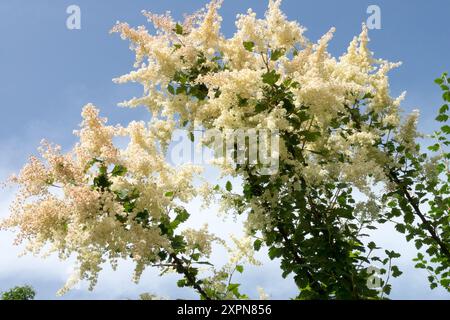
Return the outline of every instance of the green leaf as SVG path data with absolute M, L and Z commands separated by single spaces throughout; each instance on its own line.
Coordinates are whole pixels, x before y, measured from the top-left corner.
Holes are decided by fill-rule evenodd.
M 226 190 L 229 192 L 231 192 L 233 187 L 230 181 L 227 181 L 226 186 Z
M 186 244 L 183 237 L 179 235 L 175 236 L 174 236 L 172 241 L 171 242 L 172 248 L 175 250 L 183 250 L 185 248 Z
M 247 51 L 252 52 L 255 45 L 254 42 L 248 41 L 244 41 L 243 44 L 244 47 Z
M 441 127 L 441 130 L 446 134 L 450 134 L 450 127 L 449 125 L 445 125 Z
M 175 90 L 173 86 L 172 85 L 168 85 L 167 90 L 168 88 L 169 93 L 172 93 L 170 94 L 175 95 Z
M 274 85 L 280 78 L 280 76 L 281 75 L 277 74 L 275 70 L 271 70 L 273 71 L 267 72 L 262 76 L 263 82 L 269 85 Z
M 423 242 L 420 240 L 416 240 L 415 242 L 415 246 L 418 250 L 423 246 Z
M 162 261 L 166 260 L 168 256 L 168 254 L 164 251 L 160 251 L 158 254 L 158 255 L 161 260 Z
M 440 282 L 441 285 L 445 288 L 450 288 L 450 279 L 441 279 Z
M 181 288 L 186 286 L 186 281 L 185 279 L 181 279 L 177 281 L 177 286 Z
M 253 245 L 255 251 L 259 251 L 260 250 L 262 245 L 262 241 L 259 239 L 255 240 L 255 241 Z
M 445 114 L 441 114 L 436 117 L 436 121 L 442 122 L 446 122 L 448 120 L 449 116 Z
M 392 276 L 395 278 L 399 277 L 403 272 L 399 270 L 400 269 L 396 266 L 392 266 L 391 270 L 392 272 Z
M 107 173 L 107 167 L 103 164 L 99 167 L 99 171 L 100 175 L 106 175 Z
M 181 35 L 183 35 L 183 27 L 178 23 L 177 23 L 174 30 L 176 34 Z
M 370 242 L 368 245 L 368 248 L 371 250 L 373 250 L 377 248 L 375 243 L 374 242 Z
M 269 258 L 272 260 L 281 256 L 282 256 L 283 249 L 282 248 L 272 247 L 269 250 Z
M 170 191 L 165 193 L 165 197 L 169 197 L 169 198 L 173 197 L 174 193 L 173 191 Z
M 411 212 L 413 211 L 406 211 L 404 215 L 404 222 L 408 225 L 412 224 L 414 222 L 415 218 L 413 213 Z
M 267 104 L 260 102 L 255 105 L 255 112 L 258 113 L 265 111 L 267 108 Z
M 192 141 L 190 142 L 194 142 L 195 138 L 193 132 L 189 132 L 189 139 Z
M 272 61 L 276 61 L 281 57 L 284 55 L 285 51 L 284 49 L 278 49 L 274 50 L 271 54 L 271 59 Z
M 241 265 L 237 265 L 236 267 L 236 271 L 237 271 L 242 274 L 244 270 L 244 267 Z
M 374 97 L 374 96 L 371 92 L 367 92 L 363 97 L 362 100 L 371 99 L 375 98 Z
M 450 102 L 450 91 L 446 91 L 443 95 L 443 99 L 446 101 Z
M 228 290 L 229 291 L 235 293 L 238 288 L 239 288 L 240 284 L 236 284 L 230 283 L 232 284 L 229 284 L 227 288 Z
M 305 137 L 305 141 L 309 142 L 313 142 L 320 138 L 321 134 L 320 132 L 302 131 L 304 132 L 301 132 L 304 137 Z
M 401 211 L 397 208 L 393 208 L 391 211 L 392 215 L 396 217 L 398 217 L 402 215 Z
M 122 176 L 126 174 L 127 170 L 127 168 L 121 165 L 116 165 L 111 172 L 112 176 Z
M 387 203 L 388 207 L 392 208 L 396 207 L 397 203 L 395 200 L 392 200 Z
M 396 230 L 401 233 L 405 233 L 406 229 L 404 224 L 397 224 L 395 227 Z
M 198 261 L 200 257 L 200 253 L 196 253 L 191 255 L 192 260 L 197 261 Z
M 398 253 L 397 253 L 394 251 L 385 250 L 386 255 L 390 258 L 392 259 L 397 258 L 399 258 L 401 255 Z
M 175 220 L 180 222 L 181 223 L 187 221 L 190 216 L 190 215 L 186 209 L 182 208 L 179 208 L 175 209 L 175 211 L 177 214 Z
M 238 95 L 238 105 L 241 107 L 246 106 L 248 101 L 248 99 L 244 98 L 243 98 Z
M 449 111 L 449 107 L 448 104 L 444 104 L 439 110 L 439 113 L 444 113 L 448 111 Z
M 428 147 L 429 150 L 435 152 L 439 151 L 440 147 L 441 146 L 437 143 L 433 145 Z

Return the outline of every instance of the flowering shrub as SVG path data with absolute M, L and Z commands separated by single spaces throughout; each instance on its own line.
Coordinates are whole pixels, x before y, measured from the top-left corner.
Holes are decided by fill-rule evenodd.
M 351 42 L 346 53 L 336 59 L 326 51 L 335 29 L 330 30 L 315 44 L 303 35 L 305 29 L 295 22 L 289 21 L 280 9 L 280 0 L 271 0 L 264 19 L 258 19 L 252 10 L 237 17 L 235 35 L 226 39 L 220 32 L 221 16 L 217 13 L 222 1 L 214 0 L 204 9 L 176 23 L 168 14 L 143 13 L 158 31 L 152 35 L 142 26 L 135 29 L 122 22 L 111 29 L 130 41 L 136 55 L 135 70 L 114 80 L 118 83 L 137 82 L 144 86 L 143 96 L 121 103 L 128 107 L 145 106 L 153 116 L 151 123 L 133 122 L 127 127 L 108 126 L 92 104 L 83 109 L 83 123 L 78 133 L 80 141 L 70 153 L 62 154 L 59 147 L 43 142 L 40 158 L 32 158 L 17 177 L 12 178 L 21 188 L 9 219 L 3 222 L 3 228 L 19 227 L 18 242 L 28 240 L 32 253 L 49 243 L 62 259 L 74 254 L 78 257 L 79 268 L 75 278 L 68 281 L 66 290 L 79 279 L 88 279 L 94 287 L 102 262 L 109 261 L 114 267 L 119 259 L 130 257 L 136 262 L 135 280 L 148 265 L 175 270 L 184 276 L 177 284 L 193 287 L 203 299 L 246 298 L 231 281 L 234 271 L 243 272 L 243 262 L 256 263 L 252 251 L 267 245 L 270 259 L 279 258 L 283 278 L 291 274 L 298 288 L 298 299 L 368 299 L 384 297 L 390 293 L 389 277 L 401 276 L 401 271 L 392 263 L 400 254 L 389 250 L 382 250 L 364 234 L 384 223 L 392 223 L 418 248 L 417 267 L 428 269 L 432 288 L 441 285 L 450 290 L 449 180 L 447 125 L 433 135 L 438 143 L 429 148 L 437 157 L 421 152 L 416 139 L 421 136 L 416 130 L 418 112 L 414 112 L 402 122 L 400 108 L 404 94 L 395 98 L 390 96 L 388 72 L 400 64 L 376 59 L 368 48 L 368 30 L 363 24 L 362 33 Z M 217 187 L 201 193 L 208 198 L 218 194 L 226 209 L 245 215 L 247 238 L 236 242 L 237 249 L 226 266 L 201 277 L 197 264 L 210 265 L 211 242 L 227 245 L 205 229 L 178 231 L 178 227 L 190 217 L 182 205 L 199 193 L 191 181 L 201 170 L 191 165 L 171 167 L 164 158 L 174 130 L 184 128 L 193 132 L 195 127 L 218 130 L 223 133 L 244 128 L 277 130 L 279 135 L 279 168 L 270 175 L 260 174 L 261 163 L 231 164 L 226 161 L 216 161 L 223 173 L 243 178 L 243 194 L 234 194 L 230 183 L 224 191 Z M 369 267 L 377 265 L 385 276 L 376 287 L 371 284 L 375 279 Z M 444 101 L 450 101 L 447 75 L 436 81 L 444 91 Z M 112 142 L 117 135 L 127 137 L 130 141 L 125 149 L 120 149 Z M 440 109 L 438 121 L 448 121 L 448 104 Z M 210 147 L 211 142 L 204 139 L 198 142 Z M 356 202 L 355 194 L 365 200 Z

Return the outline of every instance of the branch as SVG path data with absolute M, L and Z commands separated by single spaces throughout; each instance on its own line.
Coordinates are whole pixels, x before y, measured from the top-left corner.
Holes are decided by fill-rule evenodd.
M 431 237 L 439 246 L 441 250 L 441 253 L 445 255 L 450 262 L 450 253 L 449 249 L 436 232 L 432 225 L 421 211 L 419 207 L 413 197 L 409 192 L 405 186 L 403 186 L 400 180 L 394 170 L 390 169 L 389 173 L 389 177 L 391 181 L 398 185 L 403 196 L 406 199 L 413 209 L 415 214 L 419 217 L 426 229 L 429 233 Z
M 183 264 L 182 260 L 179 258 L 173 253 L 169 255 L 175 263 L 178 269 L 183 271 L 179 273 L 183 273 L 193 288 L 199 292 L 202 297 L 206 300 L 213 300 L 206 293 L 201 286 L 197 283 L 196 279 Z

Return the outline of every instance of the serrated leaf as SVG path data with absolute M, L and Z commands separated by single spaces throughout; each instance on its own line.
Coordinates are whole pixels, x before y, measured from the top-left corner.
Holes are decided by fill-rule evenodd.
M 397 224 L 395 227 L 395 229 L 399 232 L 403 234 L 403 232 L 404 234 L 406 230 L 405 225 L 401 224 Z

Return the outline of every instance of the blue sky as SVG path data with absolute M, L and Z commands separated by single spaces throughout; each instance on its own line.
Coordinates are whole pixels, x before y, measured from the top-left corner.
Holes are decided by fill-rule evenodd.
M 181 18 L 183 13 L 198 10 L 207 1 L 179 0 L 160 1 L 150 0 L 70 0 L 1 0 L 0 5 L 0 29 L 2 33 L 0 44 L 0 93 L 2 113 L 0 131 L 0 179 L 4 180 L 9 174 L 19 169 L 43 138 L 69 148 L 75 140 L 71 132 L 79 124 L 81 107 L 90 101 L 96 104 L 112 123 L 125 123 L 137 119 L 148 119 L 149 115 L 144 109 L 129 110 L 116 107 L 117 103 L 140 94 L 140 86 L 112 84 L 111 79 L 129 71 L 133 62 L 133 55 L 128 49 L 128 44 L 108 32 L 117 20 L 126 21 L 135 26 L 147 23 L 140 13 L 143 9 L 160 13 L 170 10 L 175 17 Z M 371 47 L 377 57 L 393 61 L 402 61 L 404 65 L 391 73 L 392 92 L 395 96 L 406 90 L 408 94 L 403 106 L 406 112 L 418 107 L 421 111 L 421 130 L 429 133 L 432 129 L 432 121 L 440 102 L 440 90 L 432 81 L 444 71 L 450 71 L 450 26 L 448 22 L 449 0 L 409 1 L 405 0 L 383 1 L 347 0 L 343 1 L 325 0 L 304 1 L 284 0 L 282 7 L 290 19 L 297 20 L 308 29 L 306 36 L 315 41 L 333 25 L 337 30 L 330 46 L 330 52 L 338 56 L 344 52 L 350 40 L 360 32 L 361 24 L 369 17 L 365 10 L 373 3 L 381 8 L 382 29 L 370 31 Z M 69 264 L 59 262 L 54 258 L 44 261 L 30 257 L 17 259 L 17 249 L 12 247 L 10 234 L 0 235 L 0 290 L 20 282 L 32 283 L 38 290 L 40 298 L 53 298 L 55 292 L 64 282 Z M 150 270 L 144 276 L 144 283 L 138 286 L 131 284 L 130 266 L 125 264 L 118 273 L 106 270 L 96 291 L 89 293 L 83 286 L 66 296 L 72 298 L 131 298 L 144 291 L 159 290 L 171 298 L 179 295 L 171 278 L 160 279 Z M 449 298 L 442 291 L 429 291 L 424 275 L 414 273 L 407 258 L 401 261 L 408 272 L 395 283 L 392 298 Z M 267 274 L 278 274 L 276 262 L 264 266 L 264 272 L 251 269 L 246 279 L 248 289 L 255 292 L 256 284 L 264 287 L 275 297 L 280 298 L 295 290 L 289 282 L 267 281 Z M 233 34 L 235 16 L 251 7 L 261 16 L 265 10 L 267 1 L 255 0 L 247 1 L 225 0 L 221 13 L 224 19 L 222 32 L 229 37 Z M 82 19 L 81 30 L 67 30 L 66 25 L 66 9 L 71 3 L 81 7 Z M 7 214 L 11 193 L 2 189 L 0 196 L 0 217 Z M 380 235 L 381 240 L 393 245 L 405 247 L 400 238 L 388 230 L 388 236 Z M 219 223 L 209 216 L 212 224 Z M 182 291 L 182 295 L 189 296 L 189 292 Z

